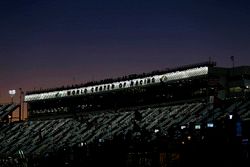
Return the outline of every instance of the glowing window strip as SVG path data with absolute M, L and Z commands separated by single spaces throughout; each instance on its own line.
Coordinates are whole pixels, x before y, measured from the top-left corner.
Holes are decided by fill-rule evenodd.
M 206 75 L 208 74 L 208 67 L 201 67 L 197 68 L 194 68 L 182 71 L 178 71 L 159 75 L 151 76 L 152 77 L 139 78 L 131 80 L 124 81 L 111 83 L 104 84 L 91 86 L 78 88 L 59 91 L 55 91 L 51 92 L 36 94 L 27 95 L 25 96 L 25 100 L 26 102 L 30 101 L 41 100 L 56 98 L 61 97 L 65 97 L 76 96 L 95 93 L 108 91 L 121 89 L 133 87 L 149 85 L 156 84 L 156 83 L 172 81 L 176 80 L 185 79 L 192 77 Z M 131 86 L 131 82 L 134 82 L 133 86 Z M 148 79 L 150 79 L 150 83 L 147 82 Z M 154 83 L 152 81 L 153 77 L 154 79 Z M 136 86 L 136 82 L 139 84 Z M 108 84 L 110 88 L 108 90 Z M 114 88 L 111 88 L 113 84 Z M 70 95 L 68 95 L 68 92 L 70 92 Z M 102 87 L 101 89 L 100 91 L 100 87 Z M 78 91 L 79 93 L 76 92 Z

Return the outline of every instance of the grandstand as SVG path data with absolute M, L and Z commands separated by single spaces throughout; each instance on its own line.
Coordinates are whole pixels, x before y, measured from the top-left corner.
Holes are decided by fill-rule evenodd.
M 250 67 L 241 67 L 227 68 L 217 67 L 213 61 L 197 64 L 143 74 L 127 76 L 115 79 L 108 79 L 96 82 L 92 82 L 79 85 L 27 92 L 24 99 L 28 106 L 29 115 L 28 120 L 21 122 L 2 123 L 0 130 L 0 159 L 2 166 L 48 166 L 52 165 L 63 166 L 98 166 L 102 165 L 115 166 L 188 166 L 201 166 L 200 160 L 204 162 L 203 166 L 219 165 L 224 166 L 239 166 L 243 164 L 250 164 L 248 155 L 249 151 L 250 123 L 249 124 L 250 112 L 249 90 L 250 82 Z M 19 104 L 11 104 L 10 106 L 0 105 L 0 115 L 4 116 Z

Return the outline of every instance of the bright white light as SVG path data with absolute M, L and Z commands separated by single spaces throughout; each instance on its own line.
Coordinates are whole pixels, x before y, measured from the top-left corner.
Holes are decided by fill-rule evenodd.
M 180 127 L 182 128 L 180 129 L 185 129 L 187 127 L 184 125 Z
M 190 140 L 191 140 L 191 136 L 188 136 L 187 139 Z
M 233 117 L 233 115 L 230 114 L 229 117 L 230 121 Z
M 199 125 L 195 125 L 195 129 L 201 129 L 201 126 Z
M 209 123 L 208 122 L 207 127 L 211 128 L 215 126 L 214 125 L 213 123 Z
M 9 90 L 9 95 L 14 96 L 16 94 L 16 90 Z
M 159 129 L 155 129 L 154 132 L 157 133 L 159 132 Z

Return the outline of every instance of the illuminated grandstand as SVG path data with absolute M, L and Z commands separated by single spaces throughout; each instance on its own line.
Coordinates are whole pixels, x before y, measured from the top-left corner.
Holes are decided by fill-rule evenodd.
M 62 87 L 44 90 L 26 92 L 25 101 L 28 105 L 29 119 L 23 122 L 2 123 L 0 131 L 0 153 L 2 166 L 46 166 L 50 165 L 67 166 L 97 166 L 101 165 L 116 166 L 173 166 L 195 165 L 199 166 L 195 159 L 201 159 L 210 163 L 218 163 L 222 166 L 240 161 L 249 163 L 249 159 L 245 154 L 249 152 L 248 140 L 250 136 L 249 132 L 250 104 L 249 98 L 250 74 L 250 67 L 220 68 L 213 61 L 198 64 L 144 74 L 134 75 L 66 87 Z M 241 149 L 230 151 L 226 150 L 227 146 L 235 145 L 240 143 Z M 243 155 L 227 162 L 229 156 L 226 152 Z M 224 148 L 207 157 L 209 149 L 218 149 L 220 145 Z M 5 109 L 9 106 L 1 105 L 0 112 Z M 193 157 L 187 153 L 192 153 L 198 157 Z M 216 159 L 221 152 L 221 159 Z

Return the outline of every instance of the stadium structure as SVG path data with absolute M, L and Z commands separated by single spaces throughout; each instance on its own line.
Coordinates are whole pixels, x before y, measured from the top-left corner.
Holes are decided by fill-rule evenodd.
M 156 71 L 140 74 L 134 74 L 113 79 L 108 79 L 76 85 L 40 90 L 26 91 L 24 97 L 24 102 L 27 103 L 28 119 L 24 121 L 12 122 L 9 116 L 16 109 L 21 107 L 22 103 L 18 104 L 13 103 L 0 105 L 0 162 L 1 166 L 50 166 L 54 165 L 61 166 L 116 166 L 133 167 L 200 166 L 241 166 L 245 164 L 250 165 L 249 159 L 250 115 L 250 66 L 244 66 L 228 68 L 222 67 L 217 67 L 215 62 L 210 62 L 188 65 L 176 68 Z

